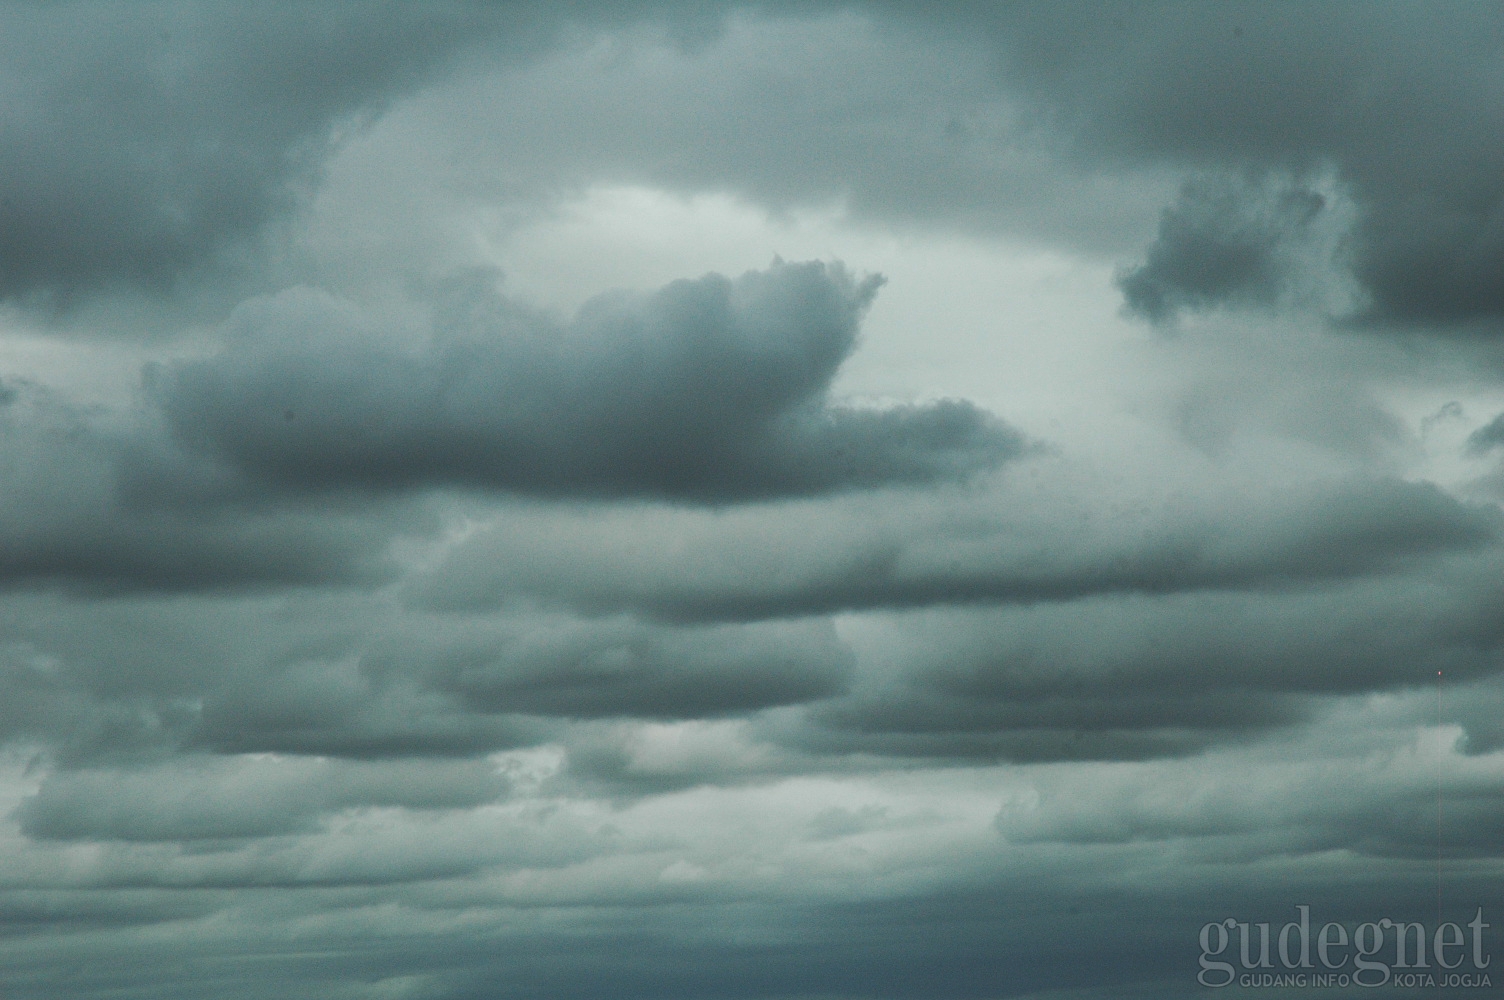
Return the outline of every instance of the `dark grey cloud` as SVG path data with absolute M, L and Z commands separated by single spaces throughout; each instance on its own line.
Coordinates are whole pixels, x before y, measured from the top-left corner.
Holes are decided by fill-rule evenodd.
M 250 585 L 373 584 L 393 575 L 386 549 L 394 536 L 424 530 L 425 515 L 414 509 L 389 508 L 384 512 L 289 507 L 254 510 L 218 502 L 188 503 L 182 477 L 154 497 L 132 497 L 122 482 L 121 470 L 156 433 L 129 415 L 73 404 L 43 386 L 11 379 L 0 398 L 0 458 L 6 470 L 0 486 L 0 586 L 56 584 L 100 591 L 137 590 L 164 591 Z
M 1470 433 L 1466 443 L 1468 452 L 1475 455 L 1482 455 L 1504 446 L 1504 413 L 1501 413 L 1487 424 Z
M 1341 848 L 1370 857 L 1433 859 L 1440 853 L 1450 857 L 1482 857 L 1491 853 L 1488 831 L 1498 825 L 1502 806 L 1494 796 L 1498 784 L 1486 765 L 1446 775 L 1441 782 L 1415 759 L 1352 754 L 1320 761 L 1282 756 L 1271 759 L 1255 750 L 1232 757 L 1212 755 L 1193 761 L 1109 765 L 1043 783 L 1036 796 L 1009 796 L 996 817 L 997 830 L 1012 843 L 1120 844 L 1189 838 L 1226 841 L 1221 849 L 1230 854 L 1308 854 Z M 1440 842 L 1436 825 L 1438 783 L 1441 787 L 1446 822 Z M 1242 766 L 1245 770 L 1236 783 L 1222 780 L 1222 768 Z M 1334 780 L 1332 766 L 1337 759 L 1345 775 Z M 1210 855 L 1219 849 L 1208 844 L 1203 847 Z
M 1457 683 L 1443 675 L 1440 681 L 1443 687 L 1444 716 L 1455 719 L 1462 728 L 1463 733 L 1461 749 L 1468 754 L 1488 754 L 1504 748 L 1504 685 L 1490 678 L 1469 682 Z
M 457 546 L 442 565 L 409 582 L 416 605 L 440 609 L 483 609 L 525 596 L 592 614 L 628 612 L 671 621 L 736 620 L 935 605 L 1056 602 L 1103 594 L 1169 594 L 1201 590 L 1301 590 L 1344 578 L 1384 575 L 1451 554 L 1487 551 L 1498 542 L 1501 523 L 1496 507 L 1461 503 L 1434 486 L 1389 479 L 1352 479 L 1228 501 L 1211 510 L 1194 503 L 1166 505 L 1147 518 L 1004 494 L 1018 509 L 984 514 L 974 496 L 926 497 L 910 505 L 894 497 L 719 514 L 642 511 L 577 514 L 524 509 Z
M 233 1000 L 275 995 L 300 999 L 379 990 L 454 1000 L 546 996 L 581 999 L 606 993 L 633 998 L 809 998 L 816 995 L 914 998 L 985 996 L 1082 1000 L 1103 996 L 1188 1000 L 1206 993 L 1195 981 L 1198 930 L 1204 923 L 1229 917 L 1280 924 L 1298 918 L 1292 899 L 1310 903 L 1316 927 L 1329 918 L 1351 926 L 1377 916 L 1426 920 L 1435 921 L 1434 884 L 1414 864 L 1370 862 L 1364 879 L 1307 858 L 1268 864 L 1259 879 L 1219 879 L 1216 867 L 1184 858 L 1175 866 L 1155 865 L 1143 852 L 1121 849 L 1113 852 L 1080 850 L 1024 871 L 966 869 L 969 884 L 860 900 L 696 901 L 650 907 L 610 905 L 579 912 L 527 912 L 525 921 L 468 911 L 486 923 L 433 933 L 435 913 L 403 913 L 405 930 L 384 923 L 375 942 L 368 909 L 352 908 L 368 925 L 363 936 L 349 923 L 322 922 L 307 930 L 296 952 L 279 943 L 274 921 L 288 915 L 247 890 L 247 908 L 177 926 L 171 945 L 155 934 L 112 948 L 85 934 L 59 940 L 45 952 L 55 963 L 59 954 L 88 973 L 64 978 L 31 947 L 7 948 L 13 988 L 23 998 L 92 996 L 149 981 L 161 996 L 186 998 L 207 979 Z M 116 890 L 142 908 L 170 912 L 159 894 Z M 1110 889 L 1089 883 L 1116 864 L 1130 868 Z M 1472 887 L 1485 899 L 1497 893 L 1498 879 L 1480 874 Z M 1449 906 L 1444 916 L 1467 923 L 1473 907 Z M 1496 928 L 1489 927 L 1487 949 L 1497 954 Z M 1385 987 L 1401 997 L 1421 993 Z M 325 893 L 332 903 L 352 901 Z
M 595 2 L 487 4 L 456 0 L 415 8 L 388 0 L 363 0 L 324 9 L 271 0 L 232 5 L 154 0 L 141 3 L 13 5 L 4 12 L 0 46 L 0 136 L 0 299 L 53 306 L 74 304 L 84 293 L 145 288 L 165 301 L 185 297 L 191 285 L 258 276 L 282 258 L 300 212 L 322 182 L 328 158 L 398 101 L 439 80 L 468 57 L 500 65 L 524 64 L 561 40 L 645 21 L 668 24 L 664 34 L 674 45 L 693 45 L 715 35 L 725 11 L 714 4 L 647 4 L 628 12 Z
M 585 619 L 531 610 L 526 597 L 499 611 L 456 613 L 404 606 L 393 594 L 301 594 L 295 608 L 274 597 L 205 596 L 164 608 L 152 597 L 116 598 L 108 612 L 42 594 L 10 602 L 6 622 L 14 641 L 3 660 L 13 699 L 0 717 L 10 738 L 41 742 L 69 765 L 155 758 L 178 747 L 229 754 L 277 752 L 378 760 L 408 757 L 461 757 L 561 740 L 580 752 L 581 778 L 630 789 L 741 780 L 823 767 L 853 753 L 874 759 L 1041 760 L 1135 759 L 1183 754 L 1301 723 L 1332 698 L 1405 689 L 1444 670 L 1451 683 L 1488 680 L 1501 670 L 1496 550 L 1464 550 L 1395 563 L 1386 571 L 1230 587 L 1183 579 L 1181 589 L 1031 597 L 959 610 L 940 600 L 920 612 L 870 611 L 835 630 L 825 617 L 724 625 L 651 623 L 620 615 Z M 616 737 L 570 728 L 588 720 L 704 720 L 750 718 L 766 742 L 812 756 L 771 761 L 748 751 L 661 773 L 640 772 Z M 1485 752 L 1498 735 L 1486 711 L 1474 710 L 1462 720 L 1473 752 Z
M 1155 243 L 1149 248 L 1144 265 L 1123 272 L 1117 280 L 1129 309 L 1153 321 L 1166 321 L 1182 310 L 1229 304 L 1272 307 L 1288 292 L 1292 270 L 1305 262 L 1285 252 L 1288 245 L 1301 242 L 1315 217 L 1324 209 L 1324 198 L 1315 191 L 1298 188 L 1280 191 L 1265 202 L 1241 188 L 1205 182 L 1185 186 L 1176 205 L 1165 210 Z
M 1492 691 L 1504 666 L 1504 631 L 1498 625 L 1497 557 L 1488 557 L 1441 571 L 1371 579 L 1283 593 L 1209 593 L 1082 600 L 994 610 L 938 609 L 872 620 L 865 640 L 859 631 L 851 640 L 864 669 L 848 694 L 765 720 L 770 739 L 809 750 L 925 757 L 1020 760 L 1135 759 L 1179 755 L 1308 721 L 1332 698 L 1381 691 L 1402 692 L 1433 684 L 1440 670 L 1451 684 L 1477 682 Z M 1477 708 L 1465 714 L 1465 731 L 1480 751 L 1496 745 L 1497 729 Z M 1459 719 L 1460 701 L 1446 717 Z
M 365 626 L 374 636 L 351 635 L 324 651 L 323 659 L 252 660 L 205 694 L 201 710 L 175 735 L 184 742 L 222 752 L 292 752 L 378 758 L 413 754 L 464 755 L 534 743 L 560 731 L 556 720 L 613 718 L 666 719 L 717 717 L 826 697 L 842 691 L 853 667 L 851 655 L 824 622 L 674 629 L 622 620 L 599 622 L 540 619 L 472 620 L 441 617 Z
M 169 764 L 126 771 L 83 770 L 52 773 L 18 808 L 21 831 L 34 839 L 153 841 L 262 837 L 316 830 L 320 816 L 356 807 L 393 807 L 427 810 L 473 807 L 503 797 L 509 787 L 490 762 L 389 761 L 377 763 L 316 760 L 305 758 L 233 760 L 181 758 Z
M 10 695 L 0 707 L 0 741 L 33 747 L 70 768 L 159 762 L 177 751 L 221 754 L 276 753 L 370 760 L 465 758 L 559 739 L 572 720 L 716 719 L 833 696 L 844 691 L 857 664 L 827 620 L 677 628 L 623 617 L 588 620 L 518 608 L 489 616 L 411 613 L 386 594 L 321 588 L 289 593 L 120 595 L 99 604 L 44 591 L 0 598 L 0 675 Z
M 166 292 L 181 276 L 237 263 L 266 224 L 289 211 L 314 181 L 337 132 L 424 78 L 460 47 L 496 30 L 497 15 L 481 6 L 449 4 L 419 13 L 400 4 L 370 2 L 318 9 L 270 2 L 225 6 L 179 3 L 10 6 L 4 14 L 0 88 L 6 95 L 0 126 L 0 297 L 54 296 L 65 300 L 78 292 L 116 284 L 142 284 Z
M 280 753 L 374 760 L 414 757 L 428 758 L 469 757 L 500 749 L 533 744 L 546 736 L 549 728 L 514 712 L 472 712 L 442 692 L 430 690 L 410 677 L 372 678 L 359 662 L 349 665 L 297 662 L 287 665 L 249 664 L 246 675 L 210 686 L 193 713 L 180 713 L 175 726 L 160 733 L 153 748 L 177 746 L 217 753 Z M 85 746 L 74 753 L 84 760 L 113 756 L 111 747 Z
M 401 204 L 435 188 L 466 206 L 506 203 L 522 214 L 595 185 L 641 185 L 679 191 L 731 193 L 776 210 L 840 206 L 859 218 L 992 234 L 1005 232 L 1105 255 L 1131 252 L 1152 226 L 1159 199 L 1174 191 L 1174 178 L 1063 162 L 1064 142 L 997 85 L 992 51 L 969 32 L 961 39 L 940 37 L 930 20 L 952 23 L 948 12 L 924 12 L 921 37 L 895 27 L 889 12 L 871 4 L 721 4 L 702 7 L 704 33 L 686 45 L 673 37 L 684 5 L 663 18 L 639 4 L 641 23 L 604 43 L 589 33 L 573 36 L 522 69 L 464 73 L 395 108 L 372 132 L 362 152 L 388 151 L 387 195 Z M 407 160 L 416 147 L 420 170 Z
M 860 316 L 880 284 L 876 277 L 856 281 L 837 265 L 776 263 L 767 271 L 675 282 L 649 295 L 614 294 L 593 299 L 565 326 L 528 314 L 495 292 L 493 276 L 481 274 L 438 293 L 432 330 L 397 339 L 377 332 L 352 307 L 315 292 L 296 290 L 241 309 L 231 345 L 219 355 L 154 370 L 148 390 L 185 446 L 275 488 L 297 491 L 372 490 L 448 485 L 557 497 L 647 497 L 712 504 L 888 485 L 919 485 L 974 478 L 1024 451 L 1023 437 L 992 416 L 961 400 L 867 410 L 833 404 L 826 398 L 830 381 L 856 342 Z
M 430 682 L 458 696 L 471 708 L 581 717 L 630 716 L 641 718 L 707 717 L 811 700 L 840 692 L 852 665 L 850 654 L 823 622 L 767 626 L 731 626 L 659 631 L 624 620 L 558 630 L 545 629 L 515 637 L 491 650 L 473 648 L 446 652 Z
M 1330 169 L 1357 209 L 1357 219 L 1337 266 L 1351 271 L 1367 297 L 1356 316 L 1368 323 L 1443 328 L 1495 327 L 1504 313 L 1504 211 L 1504 157 L 1493 137 L 1504 124 L 1497 65 L 1501 26 L 1492 10 L 1466 3 L 1431 5 L 1336 3 L 1296 15 L 1257 4 L 1125 4 L 1029 9 L 988 5 L 950 6 L 930 23 L 987 35 L 996 47 L 1001 78 L 1032 101 L 1087 162 L 1131 168 L 1152 164 L 1226 176 L 1312 177 Z M 1258 301 L 1269 290 L 1268 256 L 1276 247 L 1257 185 L 1240 208 L 1172 209 L 1137 283 L 1126 285 L 1131 305 L 1148 310 L 1156 295 L 1190 303 Z M 1250 233 L 1244 222 L 1264 215 L 1265 225 Z M 882 5 L 900 20 L 914 15 Z
M 1071 4 L 1040 11 L 988 3 L 949 4 L 934 10 L 873 2 L 765 10 L 762 18 L 729 4 L 724 31 L 707 30 L 697 45 L 673 48 L 651 30 L 624 33 L 610 49 L 567 43 L 521 75 L 460 82 L 449 92 L 432 91 L 394 115 L 395 135 L 447 148 L 453 123 L 485 114 L 491 132 L 448 153 L 463 162 L 506 161 L 503 173 L 456 172 L 447 187 L 468 197 L 533 203 L 603 182 L 737 193 L 778 208 L 838 201 L 860 217 L 1015 235 L 1096 255 L 1128 255 L 1150 235 L 1157 206 L 1187 176 L 1198 178 L 1193 194 L 1170 207 L 1146 260 L 1128 270 L 1128 304 L 1139 311 L 1278 304 L 1307 283 L 1356 286 L 1356 300 L 1304 302 L 1359 324 L 1463 330 L 1495 324 L 1500 315 L 1502 160 L 1491 137 L 1503 123 L 1495 66 L 1499 27 L 1489 11 L 1464 2 L 1428 7 L 1334 3 L 1298 18 L 1253 4 Z M 583 123 L 588 144 L 553 127 L 559 115 Z
M 1167 174 L 1194 173 L 1243 192 L 1176 205 L 1127 292 L 1134 309 L 1267 303 L 1288 275 L 1288 239 L 1310 212 L 1309 183 L 1327 175 L 1356 208 L 1350 239 L 1328 266 L 1355 277 L 1365 296 L 1356 316 L 1367 322 L 1465 327 L 1498 319 L 1501 243 L 1497 80 L 1491 69 L 1499 28 L 1488 12 L 1472 4 L 1432 6 L 1334 4 L 1297 19 L 1250 4 L 1069 7 L 1044 12 L 966 3 L 924 13 L 876 1 L 782 19 L 746 17 L 735 4 L 651 5 L 624 16 L 584 2 L 547 10 L 531 5 L 440 5 L 419 15 L 399 5 L 370 3 L 317 12 L 266 4 L 226 9 L 180 4 L 96 8 L 94 32 L 58 8 L 18 8 L 7 14 L 7 88 L 28 98 L 7 103 L 6 191 L 0 197 L 0 295 L 63 294 L 114 283 L 168 288 L 187 273 L 246 260 L 266 227 L 304 202 L 341 135 L 443 76 L 462 52 L 486 52 L 493 65 L 527 65 L 552 52 L 558 64 L 509 80 L 510 102 L 493 111 L 482 87 L 455 107 L 426 105 L 418 142 L 463 116 L 492 115 L 505 172 L 478 166 L 451 185 L 472 192 L 573 188 L 598 180 L 738 191 L 780 206 L 843 197 L 861 214 L 1007 228 L 1102 253 L 1124 253 L 1149 221 Z M 632 25 L 615 62 L 587 54 L 587 39 Z M 552 127 L 560 113 L 589 125 L 589 142 Z M 607 94 L 586 92 L 602 73 L 614 78 Z M 1291 198 L 1268 198 L 1286 180 Z M 814 51 L 833 79 L 811 68 Z
M 363 589 L 312 588 L 276 591 L 180 593 L 168 597 L 131 591 L 97 602 L 46 590 L 14 593 L 0 603 L 7 641 L 2 662 L 19 695 L 14 710 L 3 713 L 6 741 L 39 747 L 66 767 L 121 761 L 154 761 L 185 747 L 228 753 L 270 751 L 363 758 L 467 757 L 540 739 L 539 727 L 511 715 L 467 713 L 442 693 L 427 691 L 418 683 L 418 666 L 405 671 L 362 669 L 362 653 L 381 644 L 394 629 L 388 607 Z
M 0 13 L 0 349 L 21 377 L 0 384 L 0 990 L 26 1000 L 112 996 L 425 1000 L 494 997 L 1198 997 L 1196 930 L 1223 917 L 1281 922 L 1305 901 L 1325 920 L 1434 919 L 1438 890 L 1461 921 L 1496 897 L 1504 675 L 1500 510 L 1470 472 L 1494 464 L 1504 430 L 1457 421 L 1498 408 L 1491 386 L 1433 342 L 1324 335 L 1311 313 L 1359 325 L 1491 333 L 1500 318 L 1500 21 L 1476 7 L 1193 5 L 921 6 L 874 1 L 845 4 L 435 5 L 23 7 Z M 868 248 L 895 276 L 928 246 L 981 282 L 1003 260 L 1046 295 L 1062 279 L 1089 300 L 1072 317 L 978 316 L 974 301 L 936 301 L 915 332 L 874 324 L 890 364 L 845 367 L 878 282 L 812 263 L 599 296 L 568 319 L 523 306 L 487 267 L 542 245 L 564 258 L 601 234 L 590 211 L 619 184 L 697 195 L 677 218 L 768 209 L 764 229 Z M 931 387 L 948 378 L 1058 442 L 1048 449 L 966 402 L 856 403 L 845 386 Z M 1113 322 L 1107 262 L 1138 256 L 1118 277 L 1130 310 L 1154 321 L 1233 306 L 1186 338 L 1145 338 Z M 1017 346 L 1022 377 L 958 379 L 959 321 Z M 126 341 L 150 331 L 154 368 L 130 402 L 119 374 L 64 334 Z M 593 242 L 550 292 L 575 302 L 600 250 Z M 1112 362 L 1034 349 L 1047 330 Z M 644 253 L 694 254 L 699 236 L 675 232 Z

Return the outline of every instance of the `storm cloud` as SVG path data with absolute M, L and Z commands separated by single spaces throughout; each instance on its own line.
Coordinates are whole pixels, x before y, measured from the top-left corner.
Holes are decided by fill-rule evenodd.
M 1313 220 L 1325 207 L 1323 196 L 1309 190 L 1285 190 L 1263 205 L 1239 190 L 1208 190 L 1206 185 L 1191 184 L 1184 189 L 1176 205 L 1165 211 L 1156 242 L 1150 247 L 1144 265 L 1121 274 L 1119 282 L 1129 309 L 1154 321 L 1170 320 L 1178 311 L 1219 305 L 1274 306 L 1293 281 L 1289 273 L 1301 262 L 1288 260 L 1287 244 L 1299 243 Z
M 880 280 L 850 278 L 840 266 L 777 263 L 768 271 L 676 282 L 648 296 L 610 295 L 592 300 L 563 328 L 517 309 L 486 286 L 485 274 L 459 284 L 434 304 L 434 329 L 414 349 L 364 331 L 350 308 L 313 292 L 292 292 L 247 308 L 235 320 L 235 339 L 223 355 L 151 372 L 151 396 L 186 445 L 278 485 L 304 490 L 458 485 L 548 496 L 649 497 L 718 503 L 882 485 L 968 479 L 1021 453 L 1022 435 L 962 400 L 869 410 L 829 404 L 828 384 L 856 342 L 859 320 Z
M 7 99 L 0 174 L 0 296 L 52 295 L 64 298 L 109 284 L 138 283 L 166 290 L 181 275 L 231 263 L 254 243 L 264 226 L 291 209 L 316 176 L 341 124 L 347 126 L 423 76 L 486 24 L 483 12 L 454 7 L 422 18 L 396 5 L 369 3 L 318 12 L 265 3 L 232 8 L 162 3 L 91 7 L 86 30 L 64 10 L 18 7 L 5 12 L 3 85 Z
M 499 525 L 473 533 L 428 575 L 412 580 L 415 604 L 440 610 L 483 610 L 523 596 L 595 614 L 626 611 L 670 621 L 735 620 L 946 604 L 1033 604 L 1100 595 L 1297 589 L 1393 571 L 1453 554 L 1487 552 L 1497 545 L 1501 525 L 1496 507 L 1460 503 L 1431 486 L 1381 480 L 1326 483 L 1280 497 L 1262 497 L 1247 511 L 1220 497 L 1215 510 L 1191 500 L 1162 508 L 1154 519 L 1062 511 L 1047 497 L 1011 496 L 1012 506 L 989 512 L 972 497 L 852 499 L 839 508 L 824 505 L 705 514 L 679 511 L 555 512 L 522 509 Z
M 1366 299 L 1352 314 L 1362 323 L 1448 330 L 1495 329 L 1504 307 L 1497 276 L 1504 267 L 1502 155 L 1493 139 L 1504 113 L 1497 68 L 1501 25 L 1490 11 L 1466 5 L 1387 9 L 1379 18 L 1363 3 L 1330 4 L 1292 16 L 1255 4 L 1205 5 L 1174 3 L 1150 6 L 1124 4 L 1039 12 L 977 4 L 950 16 L 990 33 L 1002 72 L 1055 117 L 1087 162 L 1154 163 L 1209 174 L 1236 188 L 1248 175 L 1268 181 L 1291 176 L 1313 181 L 1329 169 L 1356 208 L 1356 221 L 1332 266 L 1351 273 Z M 1260 183 L 1240 195 L 1193 199 L 1167 212 L 1145 263 L 1123 286 L 1130 305 L 1151 315 L 1170 304 L 1263 304 L 1275 290 L 1274 247 L 1319 206 L 1294 188 L 1291 201 L 1271 214 Z
M 1281 925 L 1309 905 L 1312 926 L 1483 920 L 1479 960 L 1499 951 L 1497 827 L 1504 818 L 1504 386 L 1500 385 L 1503 21 L 1478 4 L 952 4 L 723 2 L 238 5 L 188 3 L 16 5 L 0 15 L 0 993 L 22 1000 L 188 997 L 420 1000 L 554 996 L 1082 1000 L 1203 997 L 1197 948 L 1205 926 Z
M 165 591 L 250 585 L 296 585 L 322 582 L 373 583 L 392 575 L 386 551 L 393 536 L 423 528 L 424 517 L 417 510 L 394 510 L 376 517 L 292 508 L 251 510 L 214 503 L 189 503 L 186 489 L 145 497 L 131 498 L 120 474 L 150 437 L 140 424 L 127 415 L 72 404 L 44 386 L 22 381 L 5 386 L 0 402 L 0 456 L 6 474 L 0 485 L 4 513 L 0 515 L 0 586 L 58 584 L 106 591 L 148 589 Z

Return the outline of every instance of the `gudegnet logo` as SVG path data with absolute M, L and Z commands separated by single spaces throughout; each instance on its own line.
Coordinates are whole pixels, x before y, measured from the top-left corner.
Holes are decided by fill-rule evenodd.
M 1270 923 L 1245 923 L 1232 917 L 1206 924 L 1199 930 L 1200 966 L 1197 981 L 1205 987 L 1220 988 L 1236 983 L 1242 987 L 1315 988 L 1361 986 L 1484 988 L 1492 986 L 1487 970 L 1492 958 L 1483 949 L 1483 931 L 1492 925 L 1484 921 L 1481 906 L 1466 927 L 1454 922 L 1442 922 L 1430 929 L 1421 922 L 1396 921 L 1388 917 L 1361 923 L 1350 931 L 1344 923 L 1326 922 L 1313 936 L 1309 905 L 1296 905 L 1298 919 L 1286 924 L 1274 935 Z

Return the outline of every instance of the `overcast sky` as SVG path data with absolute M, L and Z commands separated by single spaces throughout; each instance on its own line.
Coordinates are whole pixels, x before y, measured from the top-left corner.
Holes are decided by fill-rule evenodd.
M 0 9 L 0 998 L 199 1000 L 1110 1000 L 1244 995 L 1199 984 L 1207 923 L 1363 922 L 1488 920 L 1462 971 L 1504 948 L 1504 15 L 1490 3 L 580 3 L 8 4 Z

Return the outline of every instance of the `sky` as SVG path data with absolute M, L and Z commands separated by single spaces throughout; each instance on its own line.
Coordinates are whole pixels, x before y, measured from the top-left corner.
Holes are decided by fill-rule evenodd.
M 10 3 L 0 8 L 0 999 L 305 1000 L 1090 1000 L 1268 995 L 1254 976 L 1291 974 L 1284 995 L 1487 996 L 1504 977 L 1504 726 L 1504 15 L 1487 3 L 576 2 L 351 3 Z M 1420 923 L 1430 964 L 1407 961 L 1393 923 Z M 1278 941 L 1339 942 L 1303 965 L 1275 946 Z

